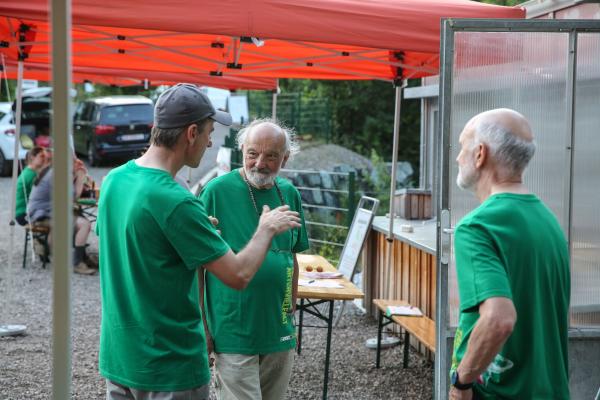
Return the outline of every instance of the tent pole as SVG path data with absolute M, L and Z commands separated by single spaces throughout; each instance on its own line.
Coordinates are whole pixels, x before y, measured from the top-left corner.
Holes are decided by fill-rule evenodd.
M 277 119 L 277 102 L 279 90 L 279 81 L 277 78 L 277 83 L 276 88 L 273 92 L 272 97 L 272 119 L 275 120 Z
M 12 193 L 10 205 L 11 209 L 10 213 L 11 217 L 10 219 L 9 258 L 7 274 L 7 299 L 13 299 L 12 291 L 14 286 L 13 280 L 14 232 L 15 218 L 16 184 L 18 165 L 19 136 L 20 132 L 22 79 L 23 75 L 23 61 L 19 60 L 18 64 L 17 89 L 17 108 L 15 142 L 15 156 L 13 160 Z M 6 324 L 0 323 L 0 336 L 8 336 L 17 335 L 23 333 L 23 326 L 18 325 Z
M 23 64 L 23 60 L 19 60 L 18 63 L 17 84 L 16 105 L 16 130 L 14 138 L 15 139 L 14 144 L 12 179 L 13 184 L 12 187 L 10 219 L 12 227 L 14 226 L 15 216 L 16 188 L 17 189 L 16 184 L 18 172 L 19 154 L 19 150 L 21 127 L 22 99 Z M 12 238 L 12 231 L 11 236 Z
M 52 60 L 52 107 L 53 111 L 52 132 L 54 149 L 53 166 L 54 171 L 52 197 L 52 230 L 54 237 L 52 244 L 54 274 L 53 279 L 53 362 L 52 366 L 53 376 L 52 386 L 53 400 L 71 398 L 71 334 L 70 330 L 71 318 L 71 296 L 70 279 L 72 268 L 72 240 L 73 236 L 72 221 L 73 217 L 72 164 L 74 154 L 70 144 L 70 137 L 72 130 L 70 113 L 71 61 L 71 0 L 51 0 Z
M 16 118 L 15 123 L 16 127 L 14 139 L 14 147 L 12 171 L 12 186 L 10 208 L 10 249 L 14 248 L 14 232 L 16 205 L 17 175 L 18 177 L 18 157 L 20 140 L 22 108 L 22 97 L 23 65 L 23 61 L 20 57 L 18 63 L 16 97 Z M 9 275 L 11 274 L 13 263 L 13 250 L 9 251 Z M 12 286 L 9 281 L 9 291 Z
M 393 238 L 393 231 L 395 216 L 395 205 L 394 198 L 396 186 L 397 165 L 398 159 L 399 135 L 401 111 L 401 105 L 403 86 L 402 84 L 395 86 L 395 100 L 394 123 L 393 143 L 392 164 L 390 190 L 389 217 L 388 235 L 386 239 L 388 243 L 387 250 L 387 263 L 386 268 L 384 271 L 384 282 L 386 282 L 386 289 L 385 298 L 390 299 L 394 299 L 394 295 L 390 293 L 392 289 L 391 281 L 392 275 Z

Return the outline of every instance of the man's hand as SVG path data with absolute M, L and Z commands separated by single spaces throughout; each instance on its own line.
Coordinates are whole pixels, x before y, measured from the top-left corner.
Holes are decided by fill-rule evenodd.
M 84 163 L 80 159 L 76 158 L 73 162 L 73 172 L 76 173 L 80 171 L 83 171 L 85 176 L 87 174 L 87 170 Z
M 473 397 L 473 391 L 472 389 L 466 390 L 460 390 L 454 387 L 451 387 L 449 394 L 449 399 L 452 400 L 471 400 Z
M 262 214 L 261 214 L 259 222 L 259 229 L 262 228 L 272 231 L 274 235 L 282 233 L 290 229 L 301 227 L 299 213 L 294 211 L 290 211 L 287 205 L 278 207 L 272 210 L 271 211 L 267 205 L 264 205 Z

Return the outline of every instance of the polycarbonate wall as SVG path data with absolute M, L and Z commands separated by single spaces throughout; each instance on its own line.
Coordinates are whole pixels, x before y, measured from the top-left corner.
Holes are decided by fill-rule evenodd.
M 463 127 L 471 117 L 483 111 L 496 108 L 511 108 L 523 114 L 529 120 L 536 137 L 537 151 L 525 175 L 525 184 L 542 199 L 556 215 L 566 233 L 568 217 L 567 197 L 569 180 L 567 140 L 570 134 L 567 115 L 567 78 L 569 37 L 567 33 L 523 32 L 455 32 L 454 37 L 454 60 L 452 76 L 450 174 L 449 203 L 452 227 L 456 225 L 463 216 L 479 205 L 473 193 L 460 190 L 455 184 L 458 170 L 455 160 L 460 149 L 458 139 Z M 456 327 L 458 320 L 458 296 L 454 255 L 452 249 L 448 278 L 449 302 L 449 324 Z M 600 110 L 596 100 L 596 114 L 600 116 Z M 590 52 L 589 61 L 593 58 Z
M 572 273 L 571 322 L 573 326 L 600 326 L 600 34 L 579 33 L 578 37 L 577 56 L 577 75 L 575 113 L 575 124 L 573 192 L 571 269 Z

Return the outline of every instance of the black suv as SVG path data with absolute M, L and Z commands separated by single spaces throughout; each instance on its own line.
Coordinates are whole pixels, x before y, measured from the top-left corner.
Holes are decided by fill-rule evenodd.
M 93 166 L 98 165 L 100 161 L 113 157 L 138 157 L 148 145 L 151 130 L 153 123 L 153 104 L 151 100 L 142 96 L 111 96 L 87 100 L 79 104 L 74 117 L 73 138 L 76 153 L 87 155 L 89 163 Z

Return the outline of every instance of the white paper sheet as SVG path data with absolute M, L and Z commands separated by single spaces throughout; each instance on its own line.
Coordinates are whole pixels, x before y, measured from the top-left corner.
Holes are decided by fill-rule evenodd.
M 392 315 L 418 316 L 422 316 L 423 315 L 421 311 L 416 307 L 410 306 L 389 306 L 388 305 L 386 314 L 389 316 Z
M 334 288 L 343 288 L 343 285 L 335 281 L 329 280 L 313 280 L 299 279 L 298 281 L 298 285 L 301 286 L 311 287 Z

